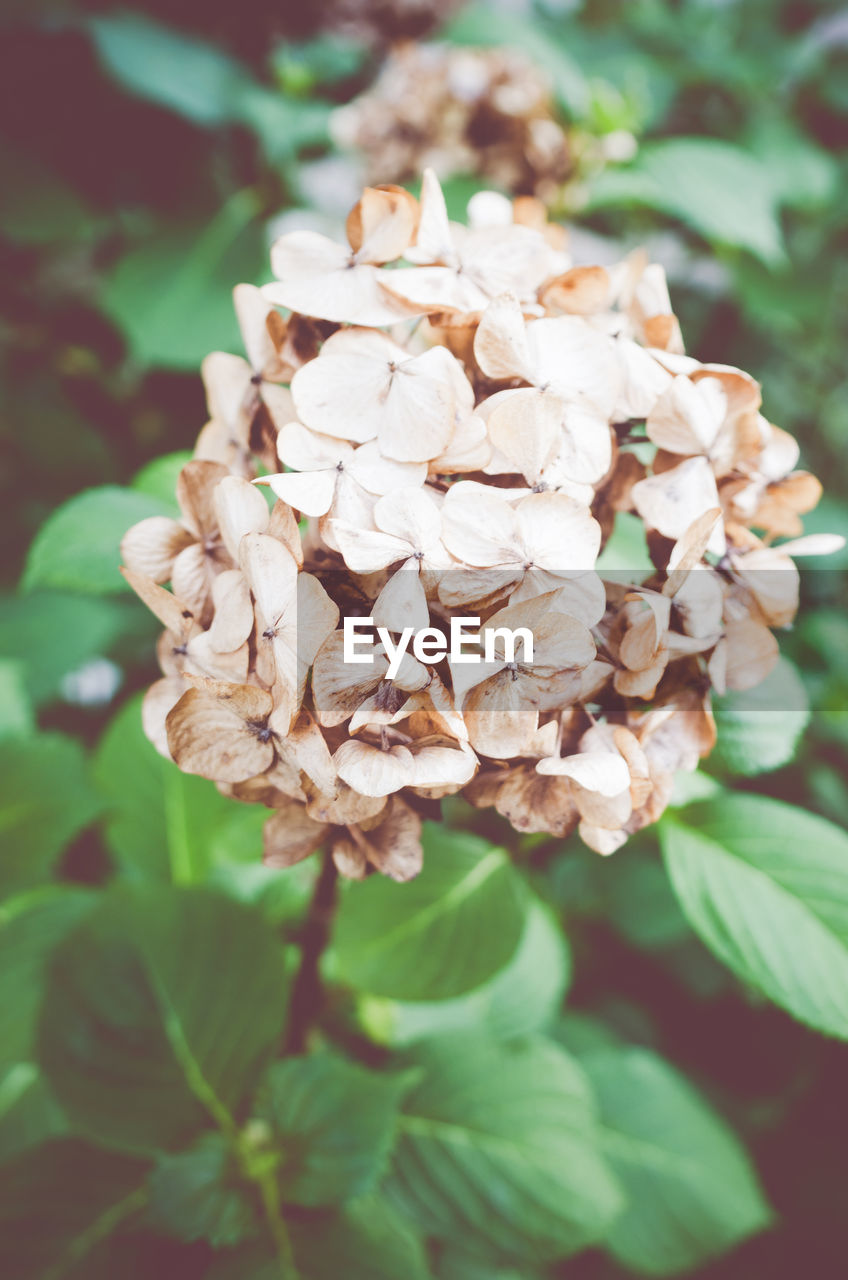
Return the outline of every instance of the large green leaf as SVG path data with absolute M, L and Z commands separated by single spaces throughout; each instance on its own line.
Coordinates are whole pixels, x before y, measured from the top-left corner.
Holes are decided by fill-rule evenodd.
M 336 922 L 334 941 L 336 965 L 340 979 L 372 994 L 403 1000 L 432 1000 L 456 997 L 480 985 L 508 963 L 519 943 L 525 922 L 526 896 L 505 852 L 470 834 L 425 823 L 423 871 L 412 881 L 401 885 L 381 876 L 347 886 Z
M 299 148 L 328 139 L 329 103 L 294 98 L 279 90 L 272 90 L 257 82 L 246 68 L 215 45 L 194 37 L 190 38 L 139 15 L 115 14 L 90 19 L 89 27 L 100 58 L 112 75 L 130 92 L 170 110 L 200 126 L 213 128 L 230 123 L 243 124 L 257 135 L 270 161 L 290 159 Z
M 103 486 L 75 495 L 54 511 L 42 526 L 29 551 L 23 581 L 24 589 L 45 588 L 96 594 L 106 594 L 126 590 L 126 584 L 119 572 L 121 539 L 131 525 L 150 516 L 171 514 L 168 506 L 147 494 L 118 486 Z
M 675 1275 L 687 1271 L 769 1225 L 771 1215 L 747 1155 L 733 1132 L 678 1072 L 651 1051 L 633 1047 L 614 1047 L 592 1051 L 581 1060 L 597 1094 L 604 1133 L 603 1147 L 627 1194 L 627 1208 L 614 1222 L 605 1243 L 609 1249 L 627 1268 L 650 1275 Z
M 130 601 L 75 595 L 67 592 L 38 590 L 30 593 L 0 597 L 0 655 L 19 663 L 26 689 L 35 703 L 41 703 L 56 695 L 65 676 L 91 658 L 105 654 L 128 623 Z
M 476 1250 L 486 1245 L 507 1256 L 533 1261 L 568 1255 L 602 1238 L 622 1204 L 619 1187 L 600 1151 L 595 1102 L 588 1081 L 579 1065 L 554 1043 L 538 1040 L 505 1045 L 477 1037 L 456 1035 L 429 1042 L 416 1052 L 421 1077 L 403 1104 L 399 1139 L 387 1188 L 389 1195 L 426 1232 L 462 1244 L 473 1238 Z
M 131 92 L 172 110 L 199 125 L 216 126 L 232 120 L 237 113 L 239 96 L 249 81 L 248 73 L 222 51 L 195 37 L 189 38 L 138 15 L 120 13 L 92 18 L 87 25 L 101 60 L 114 77 Z
M 0 1073 L 0 1165 L 26 1150 L 67 1134 L 68 1128 L 64 1115 L 55 1100 L 43 1076 L 31 1062 L 20 1062 Z
M 0 738 L 13 738 L 30 734 L 35 730 L 34 711 L 26 685 L 24 664 L 16 658 L 0 657 Z
M 56 886 L 34 893 L 16 904 L 14 900 L 0 916 L 0 1068 L 32 1058 L 34 1050 L 34 1034 L 43 995 L 47 964 L 52 951 L 95 905 L 95 895 L 83 889 Z
M 711 242 L 744 248 L 771 266 L 783 262 L 785 255 L 777 209 L 778 197 L 767 165 L 742 148 L 714 138 L 680 137 L 644 144 L 633 164 L 626 169 L 607 169 L 593 183 L 590 195 L 594 207 L 642 204 L 676 217 Z
M 211 1117 L 226 1130 L 232 1127 L 231 1113 L 251 1090 L 283 1027 L 287 990 L 283 952 L 272 930 L 258 911 L 206 890 L 129 889 L 125 886 L 106 894 L 97 910 L 53 953 L 40 1028 L 39 1059 L 62 1105 L 76 1124 L 106 1144 L 144 1151 L 181 1143 Z
M 0 1167 L 0 1274 L 12 1280 L 44 1280 L 69 1274 L 72 1264 L 83 1261 L 87 1253 L 116 1226 L 138 1212 L 144 1202 L 143 1182 L 147 1167 L 144 1161 L 102 1150 L 75 1139 L 61 1139 L 27 1151 Z
M 160 1157 L 149 1179 L 149 1218 L 153 1228 L 186 1242 L 206 1240 L 215 1248 L 237 1245 L 257 1234 L 256 1216 L 245 1182 L 236 1164 L 230 1144 L 219 1133 L 206 1133 L 190 1149 Z
M 367 996 L 362 999 L 360 1015 L 371 1037 L 396 1046 L 407 1045 L 426 1037 L 473 1026 L 479 1030 L 485 1029 L 498 1039 L 514 1038 L 541 1030 L 553 1016 L 561 1003 L 570 977 L 571 960 L 567 942 L 552 913 L 537 900 L 531 900 L 519 946 L 507 966 L 480 987 L 453 999 L 437 1001 L 389 1001 Z
M 287 1202 L 310 1207 L 340 1203 L 369 1192 L 384 1170 L 393 1139 L 402 1085 L 396 1079 L 380 1076 L 327 1054 L 275 1063 L 270 1069 L 258 1102 L 257 1117 L 268 1126 L 281 1152 L 280 1181 L 281 1198 Z
M 490 1261 L 478 1258 L 459 1249 L 448 1249 L 440 1256 L 437 1274 L 438 1280 L 543 1280 L 540 1272 L 528 1272 L 523 1266 L 520 1271 L 511 1267 L 494 1267 Z
M 232 303 L 233 281 L 257 279 L 265 269 L 265 252 L 262 231 L 256 220 L 256 198 L 251 190 L 236 192 L 207 224 L 164 228 L 121 256 L 104 281 L 101 297 L 102 308 L 123 333 L 135 361 L 140 364 L 196 371 L 205 355 L 212 349 L 240 350 L 241 342 Z
M 162 758 L 145 736 L 141 724 L 140 698 L 133 698 L 123 707 L 107 729 L 96 750 L 93 777 L 109 808 L 106 824 L 107 841 L 121 868 L 134 878 L 165 880 L 186 884 L 204 879 L 214 860 L 214 845 L 222 827 L 233 817 L 251 819 L 253 810 L 222 797 L 211 781 L 182 773 L 173 762 Z M 242 858 L 261 860 L 261 829 L 257 826 L 252 840 L 242 840 Z
M 299 1280 L 379 1280 L 431 1280 L 422 1245 L 408 1226 L 383 1200 L 374 1196 L 365 1198 L 338 1214 L 324 1213 L 301 1214 L 288 1225 L 288 1233 Z M 205 1276 L 205 1280 L 280 1280 L 285 1273 L 277 1259 L 264 1247 L 248 1248 L 219 1255 Z
M 788 659 L 781 657 L 775 668 L 760 684 L 749 690 L 729 693 L 715 702 L 714 708 L 718 732 L 716 756 L 731 772 L 750 776 L 778 768 L 791 760 L 810 718 L 810 708 L 805 688 L 796 668 Z
M 764 797 L 726 793 L 716 798 L 667 814 L 660 826 L 663 851 L 672 884 L 688 921 L 712 951 L 742 979 L 803 1022 L 823 1032 L 848 1040 L 848 836 L 835 825 L 800 809 Z
M 3 849 L 0 859 L 0 895 L 17 892 L 41 882 L 49 875 L 66 844 L 94 819 L 102 805 L 90 782 L 85 755 L 79 743 L 59 733 L 44 733 L 29 737 L 0 741 L 0 832 Z

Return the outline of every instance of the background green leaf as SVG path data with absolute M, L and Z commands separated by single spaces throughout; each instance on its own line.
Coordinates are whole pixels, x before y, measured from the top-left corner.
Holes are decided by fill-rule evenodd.
M 58 733 L 44 733 L 25 738 L 0 740 L 0 832 L 3 836 L 0 857 L 0 892 L 8 894 L 39 884 L 49 877 L 64 846 L 96 817 L 103 805 L 90 782 L 87 759 L 78 741 Z
M 51 514 L 30 548 L 23 580 L 24 589 L 47 588 L 100 595 L 129 590 L 119 572 L 121 539 L 131 525 L 150 516 L 170 514 L 169 506 L 147 494 L 116 486 L 106 486 L 77 494 Z
M 764 797 L 726 793 L 717 798 L 667 815 L 660 824 L 663 852 L 672 884 L 688 921 L 711 950 L 741 978 L 798 1019 L 828 1034 L 848 1040 L 848 837 L 841 829 L 810 813 Z
M 447 999 L 465 993 L 484 982 L 506 964 L 514 954 L 522 934 L 526 904 L 522 888 L 505 852 L 470 834 L 424 824 L 424 870 L 408 884 L 398 884 L 382 876 L 346 886 L 334 931 L 335 964 L 348 982 L 369 993 L 405 1000 Z
M 39 1059 L 63 1107 L 79 1126 L 109 1145 L 144 1151 L 172 1147 L 186 1140 L 205 1122 L 231 1129 L 233 1109 L 239 1106 L 266 1064 L 284 1024 L 287 990 L 282 949 L 259 912 L 206 890 L 121 890 L 105 894 L 97 910 L 54 952 L 40 1028 Z
M 516 1259 L 541 1260 L 567 1255 L 601 1239 L 621 1207 L 620 1189 L 600 1151 L 595 1102 L 588 1081 L 579 1065 L 554 1043 L 537 1040 L 507 1046 L 472 1036 L 455 1035 L 426 1043 L 415 1052 L 422 1075 L 403 1103 L 399 1139 L 387 1188 L 391 1199 L 431 1233 L 459 1244 L 473 1239 L 476 1252 L 485 1245 Z
M 613 1224 L 605 1245 L 624 1266 L 641 1274 L 665 1276 L 686 1272 L 768 1226 L 772 1218 L 747 1155 L 731 1130 L 678 1072 L 651 1051 L 633 1047 L 616 1047 L 590 1052 L 580 1059 L 596 1091 L 604 1133 L 603 1148 L 627 1194 L 627 1206 Z
M 401 1084 L 324 1053 L 312 1057 L 276 1063 L 270 1068 L 255 1108 L 258 1119 L 266 1124 L 281 1153 L 280 1190 L 283 1201 L 309 1207 L 341 1203 L 369 1192 L 383 1171 L 393 1141 Z

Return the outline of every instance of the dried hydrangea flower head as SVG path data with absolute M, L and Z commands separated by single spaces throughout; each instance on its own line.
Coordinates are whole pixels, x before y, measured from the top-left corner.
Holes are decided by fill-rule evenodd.
M 475 49 L 414 42 L 393 49 L 372 87 L 352 102 L 335 110 L 332 126 L 337 143 L 364 156 L 367 180 L 410 181 L 429 165 L 442 174 L 478 174 L 507 191 L 550 199 L 574 171 L 575 162 L 569 137 L 556 118 L 551 91 L 544 75 L 521 53 L 510 49 Z
M 348 219 L 346 244 L 306 231 L 284 236 L 271 250 L 275 283 L 234 293 L 247 359 L 215 352 L 204 365 L 211 418 L 178 482 L 179 520 L 146 519 L 122 543 L 126 577 L 165 628 L 158 652 L 163 674 L 146 695 L 143 723 L 153 743 L 184 770 L 212 779 L 226 795 L 267 805 L 266 860 L 285 867 L 325 846 L 348 877 L 376 870 L 403 881 L 421 869 L 421 812 L 451 793 L 494 808 L 520 832 L 578 833 L 591 848 L 608 855 L 664 812 L 677 770 L 693 770 L 716 742 L 711 694 L 754 686 L 772 670 L 779 654 L 774 629 L 791 624 L 799 601 L 795 557 L 837 549 L 840 539 L 802 535 L 801 517 L 819 498 L 820 484 L 798 468 L 798 445 L 763 416 L 758 383 L 741 370 L 688 358 L 661 271 L 636 253 L 613 268 L 572 264 L 546 220 L 489 192 L 469 226 L 450 223 L 436 176 L 426 172 L 420 202 L 396 186 L 368 188 Z M 598 559 L 622 516 L 644 530 L 652 571 Z

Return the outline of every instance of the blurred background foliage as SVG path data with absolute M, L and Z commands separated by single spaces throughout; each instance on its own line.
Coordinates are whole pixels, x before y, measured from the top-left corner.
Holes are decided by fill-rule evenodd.
M 137 0 L 131 9 L 82 0 L 8 0 L 0 16 L 0 282 L 2 589 L 0 604 L 0 804 L 9 853 L 3 860 L 0 952 L 24 935 L 0 1005 L 9 1003 L 0 1091 L 0 1155 L 18 1159 L 68 1130 L 43 1075 L 68 1029 L 36 1054 L 31 1040 L 45 981 L 46 956 L 103 895 L 126 885 L 212 886 L 224 891 L 232 914 L 216 923 L 209 899 L 195 901 L 200 954 L 215 956 L 215 929 L 245 933 L 247 956 L 232 956 L 234 979 L 251 985 L 267 942 L 272 989 L 279 939 L 297 939 L 313 874 L 310 866 L 282 876 L 259 866 L 261 812 L 224 801 L 211 784 L 179 774 L 143 742 L 135 693 L 152 679 L 155 626 L 113 572 L 122 531 L 144 515 L 173 510 L 174 478 L 206 415 L 198 365 L 210 349 L 238 349 L 230 292 L 236 281 L 266 281 L 268 244 L 284 225 L 332 226 L 354 199 L 362 161 L 334 142 L 333 112 L 372 85 L 388 53 L 402 38 L 522 50 L 548 78 L 558 118 L 590 157 L 560 193 L 577 260 L 610 261 L 640 243 L 665 265 L 691 354 L 747 368 L 763 383 L 765 413 L 800 438 L 803 464 L 823 477 L 826 496 L 805 527 L 848 533 L 847 255 L 848 10 L 822 0 L 559 0 L 479 6 L 331 0 L 303 7 L 249 0 L 227 7 L 187 0 Z M 844 1104 L 845 1051 L 762 1004 L 716 964 L 679 912 L 660 866 L 655 837 L 645 836 L 607 863 L 573 843 L 553 853 L 518 841 L 536 890 L 564 921 L 576 963 L 566 1019 L 558 1017 L 569 966 L 560 954 L 551 991 L 538 994 L 561 1042 L 589 1064 L 598 1091 L 605 1091 L 604 1051 L 627 1042 L 659 1051 L 708 1093 L 748 1142 L 781 1226 L 696 1273 L 705 1280 L 843 1275 L 848 1113 Z M 848 825 L 848 623 L 844 553 L 804 574 L 801 620 L 783 647 L 802 675 L 782 723 L 755 708 L 720 707 L 722 747 L 707 769 L 726 784 L 782 798 Z M 173 1265 L 185 1276 L 271 1276 L 258 1263 L 210 1270 L 211 1246 L 239 1242 L 245 1206 L 214 1171 L 225 1157 L 212 1146 L 189 1169 L 159 1162 L 160 1216 L 99 1263 L 54 1274 L 130 1277 Z M 385 998 L 369 977 L 333 1011 L 338 1039 L 368 1055 L 468 1021 L 468 1011 Z M 649 1257 L 626 1239 L 609 1253 L 589 1252 L 556 1272 L 580 1280 L 613 1280 L 627 1263 L 656 1274 L 679 1274 L 711 1249 Z M 218 1187 L 213 1231 L 202 1221 L 168 1244 L 170 1193 L 190 1196 L 194 1177 Z M 492 1269 L 451 1250 L 439 1262 L 442 1280 L 531 1280 L 538 1272 Z M 169 1146 L 183 1111 L 163 1094 L 148 1113 Z M 458 173 L 445 184 L 455 214 L 486 177 Z M 106 1184 L 136 1186 L 135 1157 L 111 1154 Z M 53 1259 L 26 1255 L 9 1278 L 47 1274 Z M 416 1255 L 399 1252 L 384 1276 L 418 1276 Z M 76 948 L 64 996 L 72 1004 L 87 959 Z M 11 1183 L 51 1189 L 33 1160 Z M 477 829 L 500 844 L 516 840 L 503 826 L 476 818 Z M 644 1072 L 638 1057 L 607 1061 L 606 1075 Z M 98 915 L 108 945 L 125 904 Z M 306 1277 L 342 1274 L 326 1259 L 306 1263 Z M 69 1203 L 67 1220 L 85 1226 L 89 1208 Z M 50 1163 L 59 1187 L 62 1168 L 71 1138 Z M 680 1085 L 647 1071 L 659 1095 Z M 11 1221 L 26 1222 L 27 1202 L 12 1200 Z M 244 907 L 268 928 L 252 938 Z M 250 1183 L 265 1196 L 269 1183 L 251 1166 Z M 447 817 L 460 829 L 470 818 L 458 805 Z M 85 1113 L 71 1080 L 71 1113 Z M 239 1011 L 225 989 L 222 1017 Z M 125 1124 L 149 1125 L 139 1109 Z

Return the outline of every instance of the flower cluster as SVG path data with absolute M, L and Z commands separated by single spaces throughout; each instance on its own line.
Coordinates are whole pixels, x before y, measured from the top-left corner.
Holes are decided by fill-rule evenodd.
M 129 531 L 122 545 L 126 577 L 166 628 L 158 651 L 164 676 L 146 694 L 146 733 L 181 769 L 213 779 L 226 794 L 269 806 L 265 859 L 283 867 L 327 846 L 344 875 L 362 876 L 371 868 L 405 880 L 420 869 L 420 813 L 440 797 L 461 792 L 475 806 L 493 806 L 521 832 L 578 833 L 604 855 L 662 814 L 677 770 L 693 769 L 716 741 L 710 693 L 751 687 L 769 674 L 779 654 L 773 630 L 791 622 L 798 604 L 797 555 L 833 550 L 836 539 L 797 536 L 821 486 L 798 466 L 796 441 L 762 416 L 758 383 L 739 369 L 687 357 L 661 269 L 637 253 L 612 268 L 572 265 L 541 207 L 486 193 L 473 197 L 467 226 L 449 222 L 437 178 L 426 172 L 420 202 L 398 186 L 368 188 L 347 219 L 347 245 L 307 231 L 288 233 L 272 247 L 273 284 L 234 290 L 247 358 L 213 353 L 203 366 L 211 417 L 177 483 L 181 519 L 149 518 Z M 482 659 L 392 657 L 376 640 L 370 664 L 346 661 L 343 622 L 371 618 L 387 637 L 478 617 Z M 597 560 L 619 519 L 645 531 L 652 571 Z M 532 661 L 505 638 L 521 627 L 534 637 Z
M 416 43 L 398 46 L 388 57 L 374 85 L 356 100 L 335 110 L 332 129 L 338 143 L 365 155 L 367 180 L 406 182 L 430 165 L 443 175 L 479 173 L 507 191 L 553 200 L 561 186 L 575 171 L 574 141 L 557 120 L 549 84 L 539 70 L 519 52 L 507 49 L 476 49 Z

